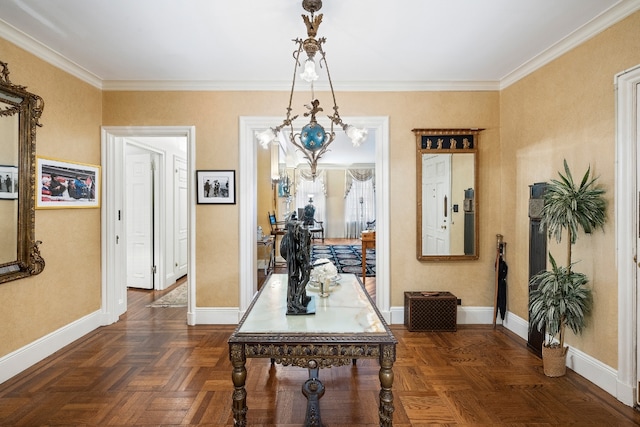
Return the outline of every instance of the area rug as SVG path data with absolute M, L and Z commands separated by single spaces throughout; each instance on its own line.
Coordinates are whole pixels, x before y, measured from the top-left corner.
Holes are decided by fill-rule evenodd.
M 362 249 L 361 245 L 324 245 L 314 244 L 311 248 L 311 260 L 313 263 L 316 259 L 323 258 L 328 259 L 335 264 L 339 273 L 350 273 L 358 275 L 362 275 Z M 376 273 L 376 256 L 375 249 L 367 249 L 366 264 L 366 277 L 375 277 Z
M 172 291 L 156 300 L 151 304 L 147 305 L 146 307 L 187 307 L 187 284 L 183 283 L 176 288 Z

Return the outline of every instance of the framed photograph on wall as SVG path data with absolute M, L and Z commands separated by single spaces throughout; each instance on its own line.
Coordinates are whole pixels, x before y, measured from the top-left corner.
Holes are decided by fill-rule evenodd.
M 16 166 L 12 166 L 0 165 L 0 199 L 14 200 L 18 198 L 18 169 Z
M 235 185 L 235 170 L 196 170 L 197 204 L 236 204 Z
M 100 208 L 100 166 L 66 161 L 38 156 L 36 172 L 36 209 L 71 208 Z

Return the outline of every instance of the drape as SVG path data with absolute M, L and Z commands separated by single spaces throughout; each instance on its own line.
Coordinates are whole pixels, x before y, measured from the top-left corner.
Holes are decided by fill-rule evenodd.
M 346 238 L 359 238 L 363 230 L 366 229 L 366 223 L 375 220 L 375 173 L 373 168 L 365 169 L 345 169 L 345 234 Z

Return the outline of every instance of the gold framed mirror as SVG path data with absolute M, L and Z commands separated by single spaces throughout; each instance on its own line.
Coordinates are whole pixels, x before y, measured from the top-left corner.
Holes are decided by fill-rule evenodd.
M 483 129 L 412 129 L 416 137 L 417 197 L 417 259 L 421 261 L 446 261 L 478 259 L 478 180 L 477 175 L 479 134 Z
M 43 111 L 44 103 L 40 97 L 27 91 L 25 87 L 10 82 L 8 64 L 0 61 L 0 234 L 4 237 L 0 250 L 0 283 L 6 282 L 38 274 L 44 269 L 45 263 L 39 253 L 38 244 L 34 237 L 35 208 L 35 150 L 36 128 L 40 126 L 39 119 Z

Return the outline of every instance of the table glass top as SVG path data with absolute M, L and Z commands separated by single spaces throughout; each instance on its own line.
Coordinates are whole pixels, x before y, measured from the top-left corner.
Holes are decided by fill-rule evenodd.
M 330 287 L 330 295 L 325 298 L 320 297 L 317 288 L 307 286 L 307 294 L 315 299 L 316 314 L 303 315 L 287 315 L 286 301 L 288 276 L 284 274 L 272 274 L 264 286 L 237 332 L 238 334 L 248 333 L 386 333 L 384 324 L 355 275 L 351 274 L 342 274 L 336 284 Z

